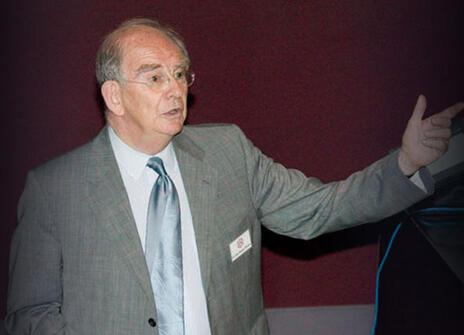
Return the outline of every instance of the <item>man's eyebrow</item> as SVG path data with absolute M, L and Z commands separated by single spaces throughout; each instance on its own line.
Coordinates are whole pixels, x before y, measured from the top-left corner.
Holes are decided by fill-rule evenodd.
M 187 60 L 185 60 L 181 62 L 175 67 L 179 68 L 183 68 L 188 69 L 190 66 L 190 62 Z
M 162 66 L 158 64 L 142 64 L 135 72 L 137 77 L 139 75 L 142 73 L 143 73 L 147 72 L 152 71 Z
M 136 76 L 140 75 L 140 74 L 152 71 L 158 68 L 162 67 L 162 65 L 153 63 L 154 64 L 143 64 L 138 68 L 137 68 L 135 72 Z M 177 69 L 180 68 L 188 69 L 190 65 L 189 61 L 188 60 L 184 60 L 174 67 Z

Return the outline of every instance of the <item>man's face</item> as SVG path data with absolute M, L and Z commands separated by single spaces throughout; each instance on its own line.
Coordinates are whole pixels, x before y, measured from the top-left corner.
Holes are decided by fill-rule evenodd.
M 176 44 L 159 32 L 153 29 L 145 27 L 135 29 L 122 39 L 122 57 L 121 72 L 124 79 L 120 82 L 121 92 L 121 106 L 123 113 L 121 120 L 126 132 L 134 139 L 170 139 L 182 130 L 187 111 L 186 101 L 187 97 L 187 85 L 181 81 L 175 79 L 176 74 L 187 66 L 185 57 Z M 167 80 L 163 86 L 149 86 L 142 83 L 152 83 L 161 73 Z

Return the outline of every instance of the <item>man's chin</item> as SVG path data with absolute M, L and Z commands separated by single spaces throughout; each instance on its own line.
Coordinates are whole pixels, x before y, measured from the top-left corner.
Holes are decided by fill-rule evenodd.
M 179 121 L 179 122 L 171 124 L 165 128 L 165 133 L 171 136 L 174 136 L 178 134 L 182 131 L 184 124 L 184 123 Z

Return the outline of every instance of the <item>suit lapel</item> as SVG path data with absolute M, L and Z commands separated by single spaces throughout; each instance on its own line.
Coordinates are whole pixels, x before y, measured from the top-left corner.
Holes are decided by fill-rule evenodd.
M 98 222 L 102 223 L 107 231 L 109 237 L 119 249 L 124 260 L 133 270 L 148 299 L 153 300 L 153 292 L 151 286 L 149 273 L 128 198 L 109 139 L 107 127 L 105 127 L 92 143 L 93 149 L 89 159 L 89 168 L 90 182 L 89 191 L 90 203 Z M 204 159 L 205 153 L 183 132 L 174 138 L 174 146 L 191 211 L 200 264 L 203 286 L 207 293 L 210 275 L 211 259 L 209 252 L 209 228 L 214 222 L 214 202 L 217 192 L 217 171 L 207 164 Z
M 217 191 L 217 173 L 215 169 L 208 165 L 204 159 L 205 153 L 186 135 L 185 131 L 174 138 L 174 146 L 183 181 L 186 191 L 191 211 L 197 246 L 204 289 L 206 294 L 208 287 L 210 275 L 211 258 L 209 254 L 209 229 L 214 222 L 214 201 Z
M 111 146 L 106 126 L 93 142 L 93 150 L 90 159 L 90 167 L 89 171 L 90 177 L 90 203 L 99 223 L 104 225 L 109 237 L 114 243 L 115 248 L 119 248 L 121 252 L 122 257 L 132 269 L 149 300 L 153 300 L 153 296 L 149 274 L 140 240 L 133 215 L 130 206 L 129 200 Z

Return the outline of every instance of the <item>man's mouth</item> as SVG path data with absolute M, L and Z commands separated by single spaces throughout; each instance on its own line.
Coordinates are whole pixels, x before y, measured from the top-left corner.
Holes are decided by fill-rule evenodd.
M 179 116 L 182 112 L 182 109 L 180 108 L 174 108 L 162 114 L 168 117 L 175 117 Z

